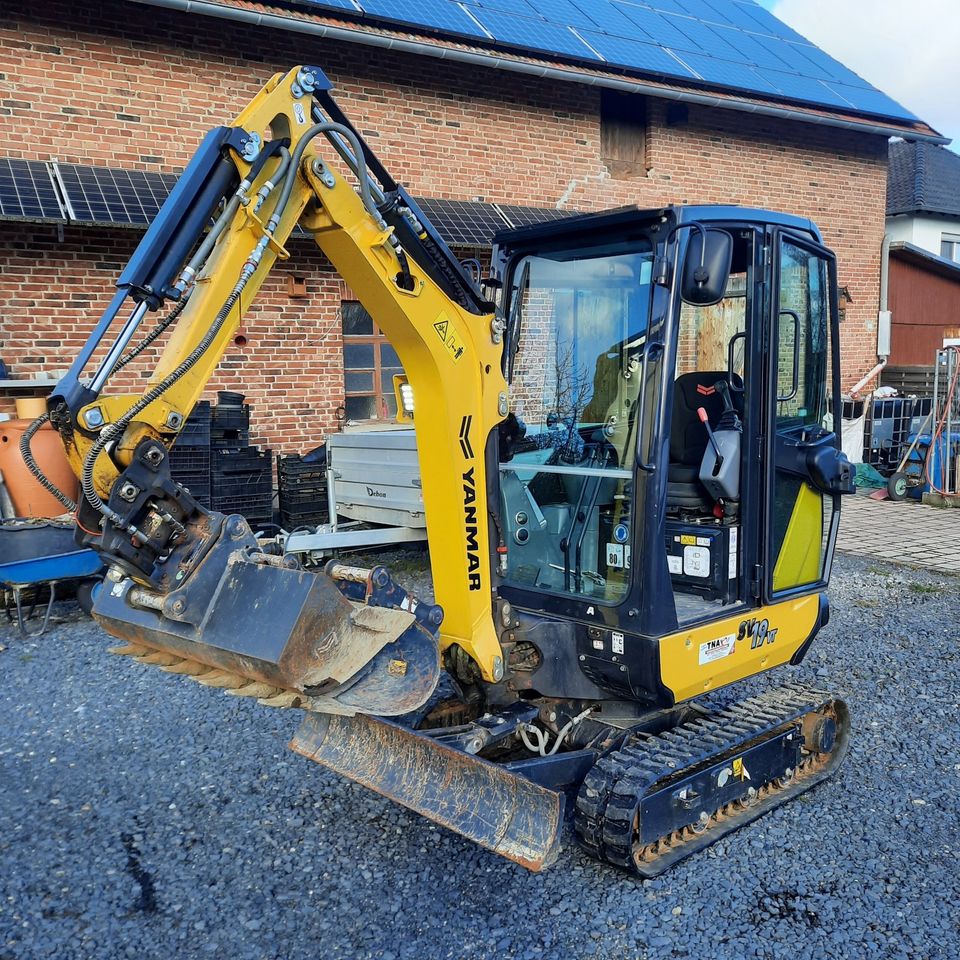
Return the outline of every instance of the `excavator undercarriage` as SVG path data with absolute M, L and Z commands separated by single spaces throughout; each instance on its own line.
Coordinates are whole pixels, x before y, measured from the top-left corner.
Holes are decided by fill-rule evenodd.
M 843 701 L 793 683 L 709 712 L 699 699 L 743 679 L 801 660 L 829 614 L 825 596 L 842 495 L 853 486 L 837 437 L 839 387 L 836 266 L 812 222 L 773 212 L 710 207 L 617 210 L 509 231 L 498 237 L 493 274 L 482 290 L 457 261 L 409 194 L 393 180 L 337 106 L 319 67 L 297 67 L 273 78 L 231 126 L 210 132 L 119 279 L 114 299 L 22 446 L 25 461 L 76 517 L 78 541 L 101 552 L 109 571 L 95 598 L 94 617 L 121 644 L 113 652 L 267 706 L 306 711 L 290 748 L 535 871 L 557 860 L 566 824 L 589 855 L 648 878 L 832 775 L 846 753 L 850 721 Z M 397 384 L 400 417 L 415 426 L 436 604 L 413 597 L 382 566 L 306 566 L 241 518 L 207 512 L 170 476 L 168 452 L 265 278 L 297 224 L 312 236 L 394 346 L 406 372 Z M 75 505 L 42 476 L 29 452 L 30 438 L 47 418 L 57 427 L 83 492 Z M 109 392 L 116 373 L 165 336 L 164 353 L 141 393 Z M 166 311 L 137 347 L 132 337 L 151 311 Z M 334 158 L 357 180 L 355 190 L 329 163 Z

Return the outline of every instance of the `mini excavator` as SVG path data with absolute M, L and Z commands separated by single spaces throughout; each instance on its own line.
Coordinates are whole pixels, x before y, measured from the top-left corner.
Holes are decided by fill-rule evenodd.
M 78 542 L 99 552 L 109 570 L 95 597 L 94 617 L 121 644 L 114 652 L 269 706 L 303 711 L 292 749 L 535 871 L 554 863 L 569 825 L 589 855 L 650 878 L 834 773 L 848 748 L 848 710 L 841 700 L 802 684 L 751 684 L 748 698 L 735 701 L 718 690 L 802 659 L 828 618 L 827 589 L 843 494 L 853 491 L 853 473 L 839 446 L 839 345 L 836 263 L 812 221 L 768 211 L 721 206 L 625 208 L 508 228 L 496 237 L 491 275 L 479 284 L 451 252 L 410 194 L 391 177 L 338 106 L 322 69 L 305 65 L 274 76 L 232 124 L 209 131 L 117 281 L 112 301 L 21 445 L 27 464 L 75 515 Z M 305 565 L 261 536 L 240 516 L 207 511 L 171 477 L 168 453 L 259 289 L 298 226 L 314 240 L 395 348 L 405 372 L 395 383 L 400 413 L 415 426 L 436 603 L 418 600 L 381 566 Z M 78 505 L 42 476 L 28 449 L 33 433 L 50 420 L 81 483 Z M 142 391 L 110 390 L 120 371 L 163 337 L 162 352 Z M 150 313 L 159 318 L 145 334 L 136 333 Z

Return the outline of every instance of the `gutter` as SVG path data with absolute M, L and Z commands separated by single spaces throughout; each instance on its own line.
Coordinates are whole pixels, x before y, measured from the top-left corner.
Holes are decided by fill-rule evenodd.
M 869 122 L 857 122 L 837 117 L 810 114 L 798 109 L 756 103 L 743 99 L 717 97 L 709 94 L 665 88 L 644 81 L 602 77 L 582 73 L 571 68 L 553 67 L 505 58 L 494 52 L 488 54 L 437 45 L 418 40 L 394 37 L 343 27 L 290 18 L 277 14 L 263 13 L 204 0 L 132 0 L 140 4 L 264 28 L 281 30 L 313 37 L 370 46 L 558 81 L 605 88 L 681 102 L 850 130 L 862 133 L 947 145 L 951 139 L 935 134 L 913 133 L 897 127 Z

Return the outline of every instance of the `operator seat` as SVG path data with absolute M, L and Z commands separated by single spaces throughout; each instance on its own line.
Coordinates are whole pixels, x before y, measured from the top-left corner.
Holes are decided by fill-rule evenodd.
M 716 425 L 724 408 L 722 396 L 715 388 L 716 381 L 728 379 L 728 372 L 724 371 L 695 371 L 681 375 L 674 384 L 670 442 L 670 461 L 668 467 L 667 510 L 685 510 L 712 511 L 714 502 L 699 479 L 699 469 L 709 438 L 697 412 L 699 406 L 705 409 L 712 427 Z M 731 379 L 734 389 L 730 391 L 732 401 L 742 420 L 743 412 L 742 378 L 734 373 Z

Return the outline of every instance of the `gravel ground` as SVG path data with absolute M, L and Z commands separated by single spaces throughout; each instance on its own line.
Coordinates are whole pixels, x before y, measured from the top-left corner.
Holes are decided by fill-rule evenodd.
M 22 640 L 8 627 L 0 632 L 0 832 L 0 960 L 54 958 L 377 958 L 383 960 L 506 958 L 956 958 L 960 905 L 958 780 L 960 773 L 958 638 L 960 595 L 957 579 L 837 557 L 831 623 L 796 676 L 830 686 L 853 706 L 853 749 L 838 777 L 650 882 L 635 882 L 569 848 L 554 869 L 538 876 L 497 858 L 284 749 L 298 717 L 230 697 L 103 652 L 105 636 L 75 612 L 42 639 Z

